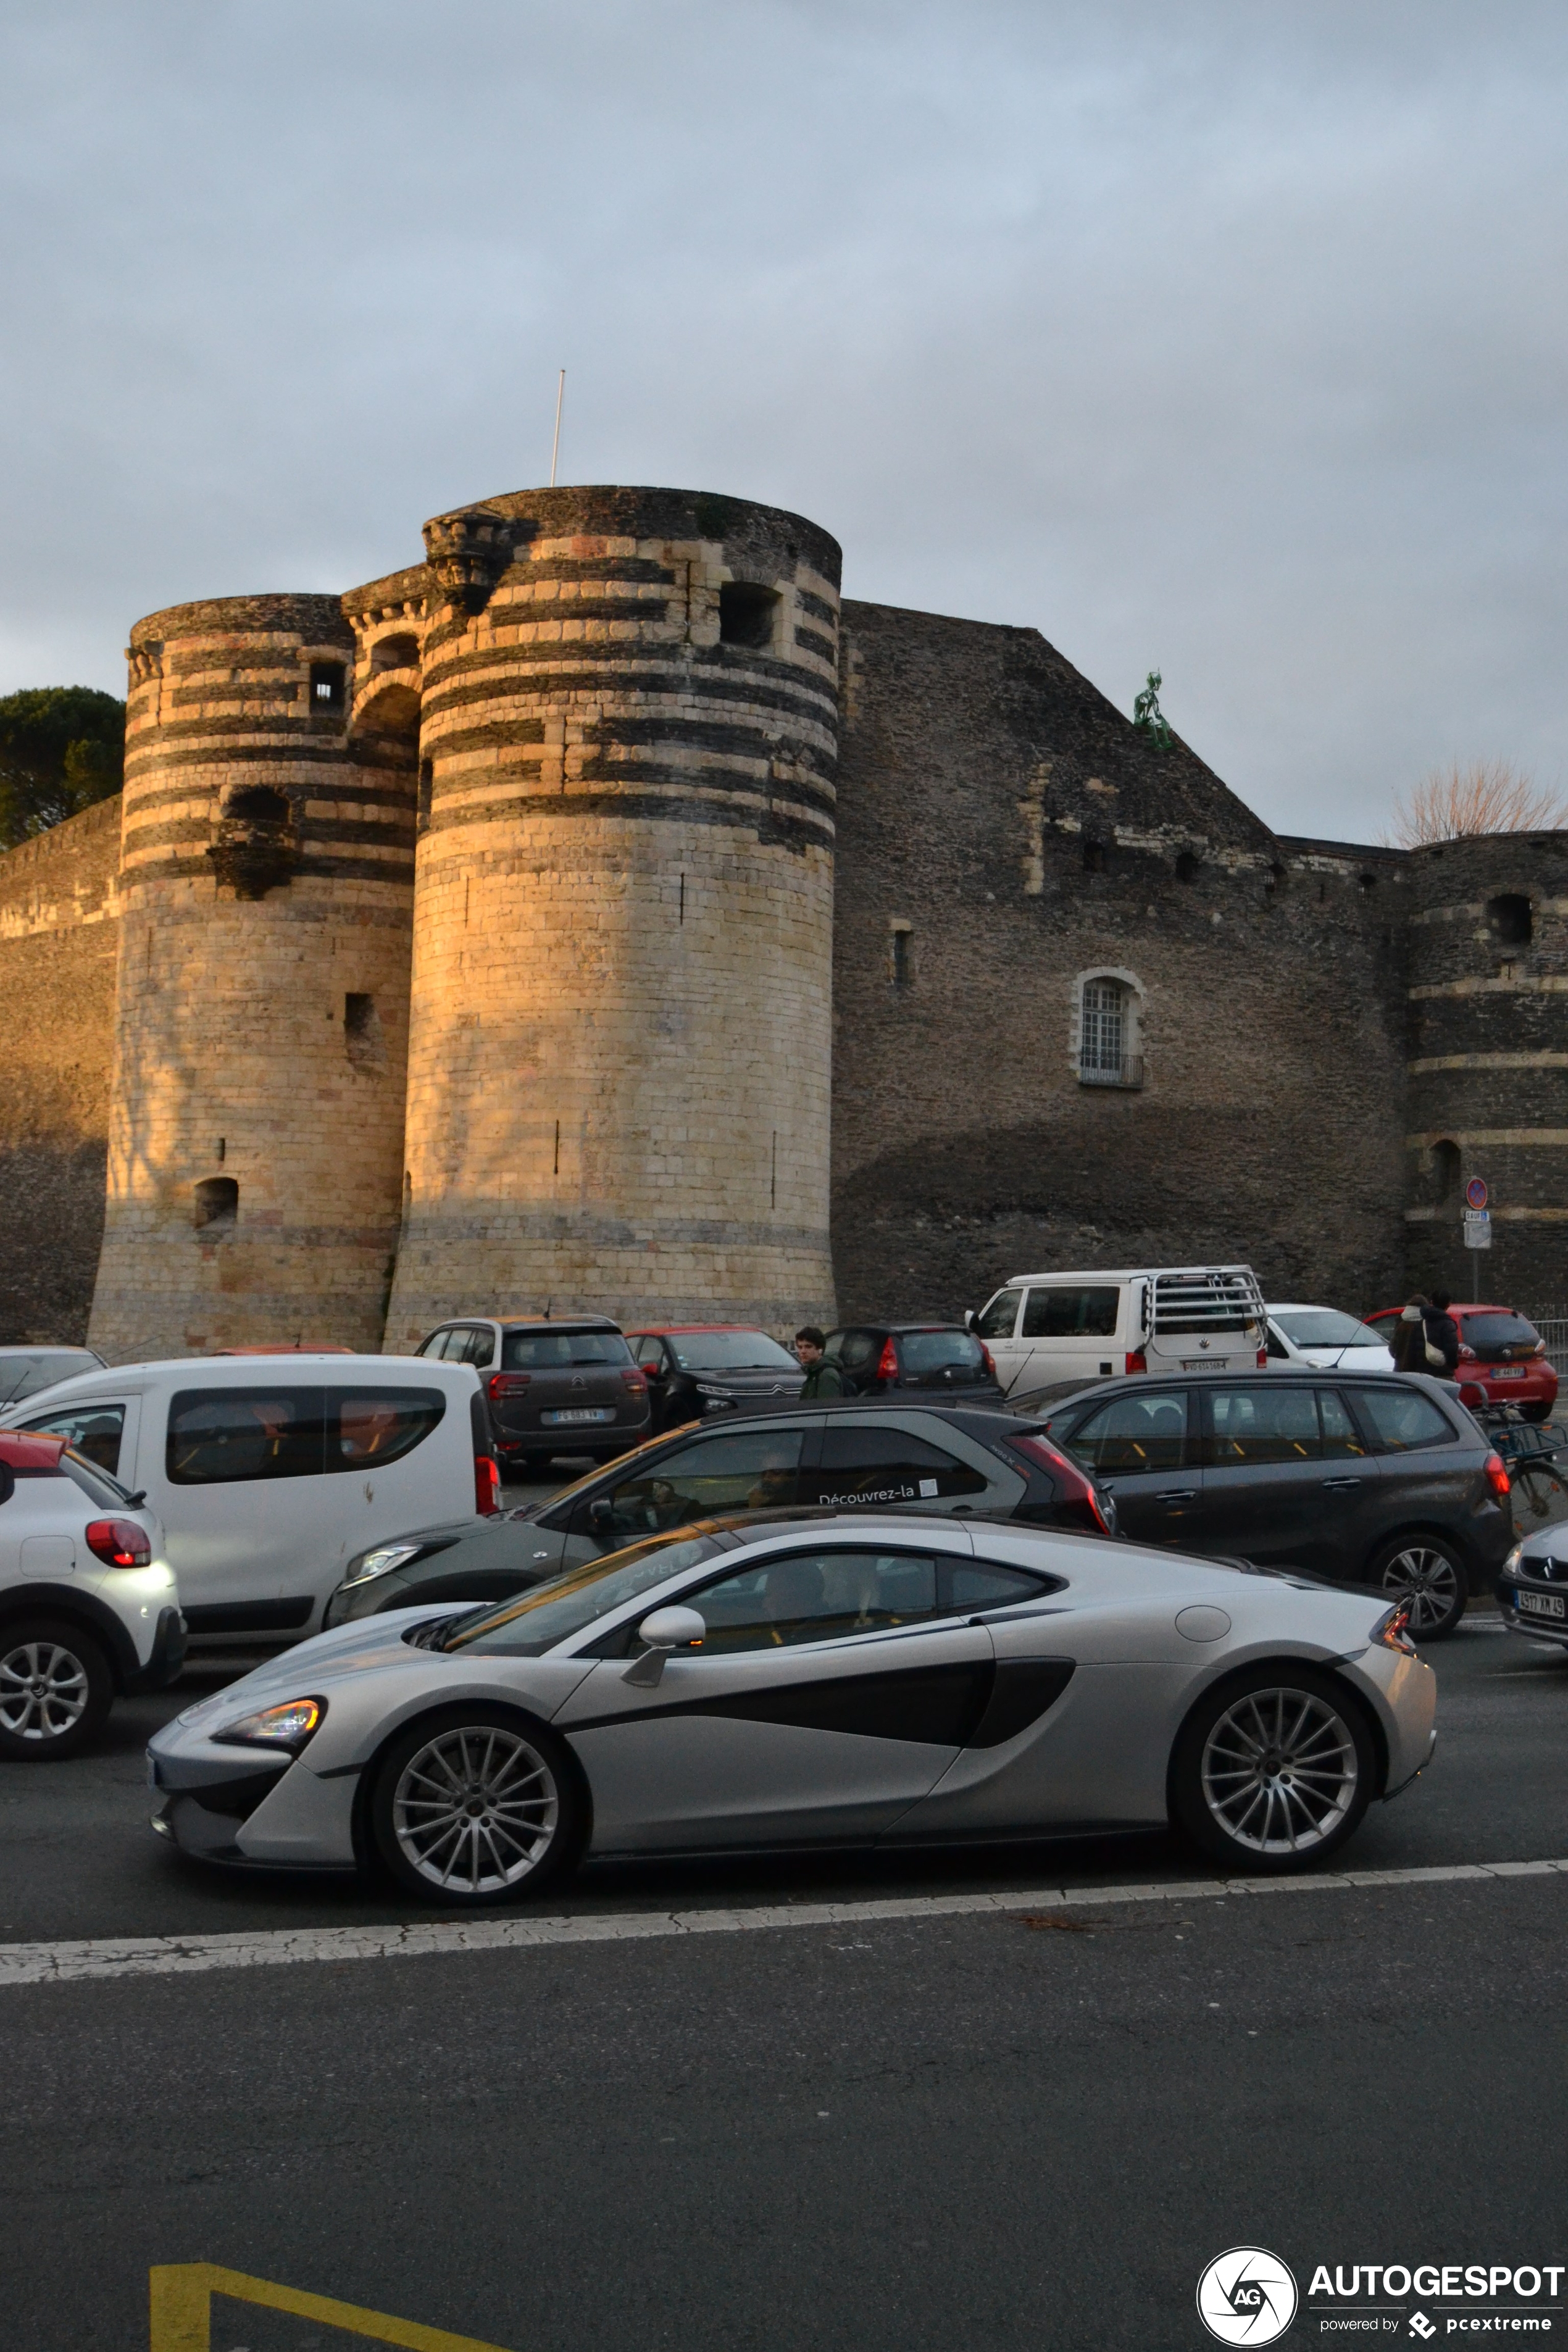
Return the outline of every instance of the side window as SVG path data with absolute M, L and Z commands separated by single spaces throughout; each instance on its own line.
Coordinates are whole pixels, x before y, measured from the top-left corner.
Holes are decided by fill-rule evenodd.
M 937 1614 L 937 1571 L 934 1559 L 909 1554 L 835 1549 L 827 1551 L 789 1554 L 723 1580 L 690 1598 L 707 1625 L 704 1654 L 771 1648 L 834 1639 L 905 1625 Z
M 458 1336 L 454 1332 L 445 1328 L 431 1335 L 422 1343 L 417 1352 L 422 1356 L 431 1360 L 446 1360 L 448 1344 Z
M 1358 1412 L 1364 1417 L 1373 1433 L 1374 1451 L 1400 1452 L 1455 1442 L 1457 1433 L 1435 1403 L 1416 1391 L 1388 1382 L 1387 1386 L 1367 1387 L 1355 1391 Z
M 1121 1396 L 1092 1412 L 1064 1442 L 1067 1449 L 1080 1464 L 1099 1474 L 1163 1472 L 1182 1468 L 1187 1457 L 1188 1397 L 1186 1391 L 1155 1391 Z
M 325 1467 L 324 1398 L 321 1390 L 291 1387 L 274 1391 L 178 1391 L 171 1400 L 166 1446 L 166 1473 L 171 1483 L 179 1486 L 321 1475 Z
M 1026 1294 L 1021 1336 L 1032 1338 L 1113 1338 L 1117 1328 L 1121 1293 L 1114 1285 L 1080 1287 L 1034 1288 Z
M 837 1361 L 845 1372 L 854 1376 L 866 1371 L 880 1353 L 876 1334 L 865 1330 L 851 1329 L 830 1337 L 825 1353 L 830 1359 Z
M 914 1502 L 983 1493 L 988 1484 L 983 1474 L 931 1444 L 898 1428 L 868 1425 L 858 1414 L 853 1423 L 833 1423 L 824 1432 L 820 1468 L 813 1480 L 818 1490 L 811 1498 L 819 1504 L 847 1507 Z
M 967 1610 L 1003 1607 L 1037 1599 L 1048 1592 L 1064 1589 L 1061 1579 L 1037 1576 L 1008 1566 L 978 1561 L 968 1563 L 951 1563 L 948 1568 L 948 1607 L 954 1614 Z
M 1204 1456 L 1206 1466 L 1226 1468 L 1247 1464 L 1287 1464 L 1321 1460 L 1322 1453 L 1315 1394 L 1310 1389 L 1264 1381 L 1246 1388 L 1217 1388 L 1205 1391 L 1208 1430 Z
M 627 1339 L 636 1361 L 641 1366 L 655 1368 L 655 1377 L 662 1376 L 668 1369 L 666 1352 L 663 1342 L 656 1337 L 645 1336 Z
M 1363 1456 L 1367 1449 L 1343 1399 L 1336 1391 L 1318 1391 L 1318 1401 L 1325 1456 L 1333 1459 Z
M 328 1391 L 327 1466 L 333 1471 L 353 1471 L 384 1465 L 411 1453 L 440 1422 L 445 1411 L 445 1399 L 440 1390 L 374 1389 L 363 1391 L 335 1390 Z
M 69 1408 L 24 1424 L 28 1430 L 64 1437 L 76 1451 L 112 1475 L 117 1475 L 126 1409 L 122 1402 L 100 1402 Z
M 460 1336 L 461 1343 L 460 1353 L 454 1349 L 452 1360 L 466 1362 L 480 1370 L 489 1369 L 495 1352 L 495 1333 L 487 1326 L 468 1327 Z
M 803 1433 L 782 1430 L 704 1437 L 669 1455 L 612 1490 L 610 1521 L 588 1517 L 595 1498 L 585 1497 L 574 1515 L 574 1533 L 589 1533 L 606 1551 L 723 1511 L 787 1507 L 797 1501 Z
M 1005 1339 L 1014 1336 L 1018 1309 L 1020 1295 L 1017 1291 L 1009 1289 L 1001 1292 L 989 1303 L 977 1318 L 973 1327 L 977 1336 L 985 1339 Z

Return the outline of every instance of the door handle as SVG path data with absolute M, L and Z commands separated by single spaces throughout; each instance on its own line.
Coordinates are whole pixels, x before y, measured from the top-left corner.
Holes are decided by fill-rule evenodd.
M 1359 1476 L 1326 1479 L 1322 1483 L 1323 1491 L 1351 1491 L 1358 1488 L 1363 1482 Z
M 1197 1499 L 1197 1490 L 1194 1489 L 1184 1490 L 1167 1490 L 1157 1495 L 1156 1499 L 1163 1503 L 1176 1503 Z

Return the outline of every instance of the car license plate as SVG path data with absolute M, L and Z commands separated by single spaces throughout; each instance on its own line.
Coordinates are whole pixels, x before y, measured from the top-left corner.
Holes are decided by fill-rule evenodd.
M 1523 1612 L 1561 1619 L 1568 1615 L 1568 1603 L 1563 1597 L 1519 1591 L 1515 1596 L 1518 1608 Z
M 1181 1369 L 1188 1370 L 1204 1370 L 1214 1368 L 1207 1359 L 1182 1360 Z
M 1491 1376 L 1498 1379 L 1521 1379 L 1525 1377 L 1526 1367 L 1520 1365 L 1494 1367 Z
M 611 1421 L 614 1417 L 613 1408 L 574 1408 L 543 1412 L 541 1418 L 544 1424 L 557 1426 L 568 1424 L 598 1423 Z

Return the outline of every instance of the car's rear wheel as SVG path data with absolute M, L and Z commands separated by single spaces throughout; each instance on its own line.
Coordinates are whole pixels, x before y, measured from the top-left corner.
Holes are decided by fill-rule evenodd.
M 113 1682 L 108 1658 L 96 1638 L 65 1619 L 15 1620 L 0 1629 L 0 1756 L 16 1760 L 42 1761 L 66 1758 L 86 1746 L 100 1730 L 112 1705 Z
M 1521 1419 L 1528 1423 L 1538 1424 L 1545 1423 L 1551 1419 L 1554 1408 L 1552 1404 L 1539 1402 L 1522 1405 L 1519 1408 Z
M 1289 1663 L 1254 1670 L 1205 1696 L 1183 1727 L 1173 1759 L 1172 1799 L 1176 1819 L 1200 1846 L 1232 1870 L 1274 1874 L 1314 1865 L 1343 1843 L 1360 1823 L 1375 1788 L 1376 1757 L 1372 1735 L 1360 1704 L 1329 1676 Z
M 1468 1595 L 1468 1580 L 1463 1563 L 1448 1544 L 1423 1532 L 1396 1538 L 1374 1557 L 1370 1577 L 1392 1601 L 1408 1602 L 1408 1632 L 1416 1642 L 1438 1640 L 1451 1633 L 1463 1617 Z
M 377 1850 L 393 1874 L 410 1891 L 442 1904 L 473 1908 L 500 1903 L 537 1891 L 571 1864 L 580 1841 L 583 1810 L 577 1781 L 560 1742 L 531 1719 L 502 1709 L 478 1706 L 452 1708 L 422 1719 L 399 1737 L 382 1760 L 372 1798 L 372 1824 Z

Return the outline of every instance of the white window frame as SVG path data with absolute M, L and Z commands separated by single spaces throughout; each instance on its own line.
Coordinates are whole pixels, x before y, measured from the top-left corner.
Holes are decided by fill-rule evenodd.
M 1085 1087 L 1137 1090 L 1144 1085 L 1143 987 L 1137 975 L 1125 968 L 1103 967 L 1088 968 L 1074 976 L 1071 992 L 1068 1064 L 1079 1085 Z M 1113 983 L 1122 991 L 1122 1039 L 1121 1065 L 1115 1071 L 1085 1062 L 1083 1055 L 1086 1024 L 1085 992 L 1093 983 Z

